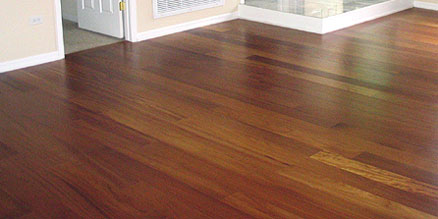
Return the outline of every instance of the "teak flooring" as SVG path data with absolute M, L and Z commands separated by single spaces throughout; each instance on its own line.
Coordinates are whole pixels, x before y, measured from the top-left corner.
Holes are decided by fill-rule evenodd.
M 241 20 L 236 20 L 137 43 L 124 42 L 68 55 L 65 60 L 6 73 L 0 75 L 0 218 L 163 218 L 416 218 L 434 218 L 438 216 L 438 12 L 412 9 L 380 19 L 322 36 Z

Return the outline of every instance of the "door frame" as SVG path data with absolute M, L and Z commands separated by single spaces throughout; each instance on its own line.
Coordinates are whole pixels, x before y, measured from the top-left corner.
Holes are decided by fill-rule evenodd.
M 124 40 L 132 42 L 137 42 L 137 9 L 136 0 L 123 0 L 126 4 L 126 8 L 123 14 L 124 29 L 124 33 L 125 37 Z M 63 59 L 65 58 L 65 54 L 63 34 L 62 17 L 61 0 L 55 0 L 55 7 L 56 29 L 56 34 L 58 58 Z

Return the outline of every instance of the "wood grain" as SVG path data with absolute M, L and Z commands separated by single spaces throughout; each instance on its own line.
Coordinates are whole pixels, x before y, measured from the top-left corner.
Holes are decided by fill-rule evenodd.
M 369 215 L 369 217 L 378 217 L 379 214 L 386 217 L 409 218 L 434 218 L 434 216 L 406 206 L 359 189 L 344 183 L 331 177 L 323 176 L 320 175 L 311 170 L 300 167 L 295 167 L 286 169 L 280 171 L 280 174 L 293 180 L 301 182 L 312 188 L 330 193 L 331 195 L 338 196 L 364 208 L 371 209 L 371 212 L 378 212 L 377 215 Z M 359 199 L 356 197 L 362 197 Z
M 381 157 L 367 152 L 364 152 L 359 155 L 353 159 L 362 163 L 374 166 L 385 170 L 405 176 L 431 185 L 438 186 L 438 175 L 406 164 L 405 163 L 401 163 L 391 160 L 386 159 Z
M 243 20 L 236 20 L 136 43 L 123 42 L 67 55 L 65 60 L 0 74 L 0 218 L 349 218 L 438 218 L 438 137 L 437 133 L 438 97 L 438 15 L 432 11 L 411 9 L 403 12 L 322 36 Z
M 421 182 L 398 174 L 384 170 L 380 169 L 376 167 L 352 160 L 346 158 L 339 155 L 328 152 L 321 151 L 316 154 L 312 155 L 311 158 L 346 171 L 352 172 L 353 173 L 390 186 L 409 192 L 416 193 L 436 198 L 438 195 L 438 187 Z

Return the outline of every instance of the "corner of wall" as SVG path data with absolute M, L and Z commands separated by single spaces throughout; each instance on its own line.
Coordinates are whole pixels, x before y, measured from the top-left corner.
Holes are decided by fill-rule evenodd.
M 24 3 L 19 1 L 10 4 L 14 4 L 10 12 L 10 17 L 13 22 L 3 26 L 7 32 L 5 38 L 8 43 L 4 49 L 10 52 L 5 52 L 0 63 L 0 73 L 2 73 L 31 66 L 59 60 L 64 58 L 64 51 L 62 27 L 60 0 L 47 0 L 43 3 L 39 2 L 42 0 L 33 0 L 28 3 Z M 34 16 L 35 14 L 40 15 L 44 18 L 44 23 L 37 26 L 31 26 L 26 22 L 29 16 Z M 15 12 L 20 10 L 20 14 Z

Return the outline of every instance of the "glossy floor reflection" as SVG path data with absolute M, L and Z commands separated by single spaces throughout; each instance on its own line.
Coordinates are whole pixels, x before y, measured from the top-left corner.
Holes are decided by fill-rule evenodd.
M 267 9 L 290 13 L 307 16 L 320 18 L 324 18 L 337 15 L 358 9 L 388 1 L 389 0 L 245 0 L 245 4 L 251 6 Z
M 133 218 L 220 219 L 275 218 L 364 219 L 371 218 L 430 219 L 438 217 L 438 13 L 434 11 L 410 9 L 378 20 L 324 35 L 313 34 L 239 19 L 135 43 L 122 42 L 67 55 L 65 59 L 0 75 L 0 218 Z

